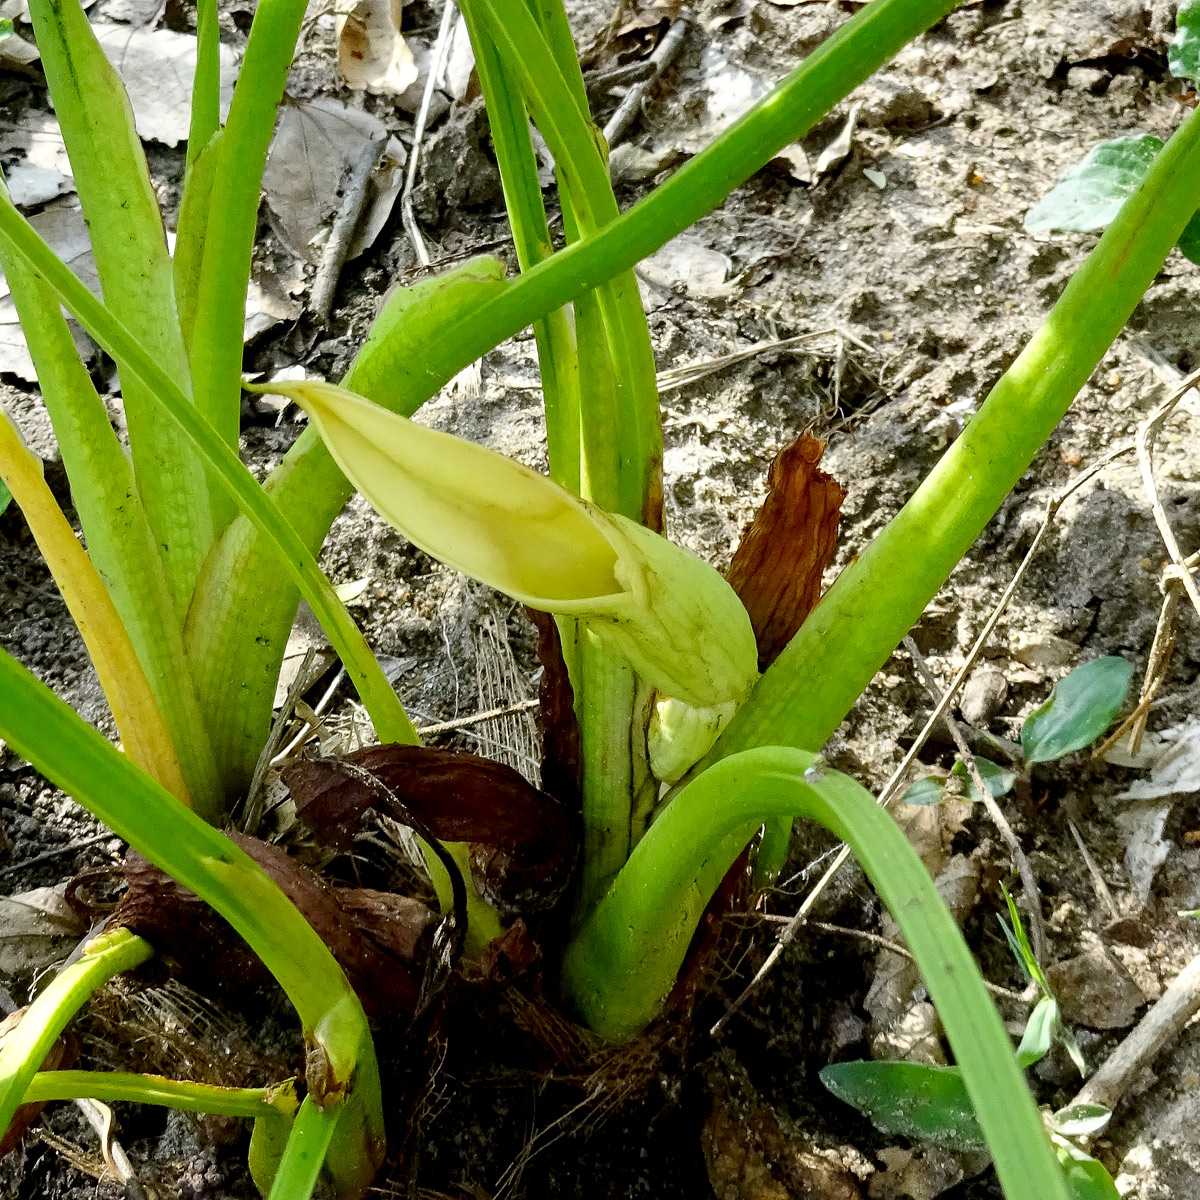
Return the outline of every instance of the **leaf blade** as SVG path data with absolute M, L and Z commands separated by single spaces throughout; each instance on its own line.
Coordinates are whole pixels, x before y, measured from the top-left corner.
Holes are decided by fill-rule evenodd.
M 1103 229 L 1114 219 L 1125 201 L 1139 185 L 1163 145 L 1161 140 L 1151 135 L 1133 135 L 1100 142 L 1089 151 L 1082 161 L 1064 175 L 1050 192 L 1026 213 L 1025 228 L 1031 232 L 1057 231 L 1094 232 Z
M 1104 733 L 1124 703 L 1133 669 L 1132 664 L 1118 657 L 1107 656 L 1091 660 L 1075 669 L 1056 685 L 1049 698 L 1026 719 L 1021 732 L 1021 743 L 1027 762 L 1033 764 L 1054 760 L 1088 745 Z
M 906 1062 L 857 1061 L 829 1064 L 818 1073 L 821 1081 L 837 1098 L 863 1112 L 882 1132 L 929 1141 L 949 1149 L 963 1151 L 985 1148 L 986 1143 L 960 1071 L 955 1067 L 942 1067 Z

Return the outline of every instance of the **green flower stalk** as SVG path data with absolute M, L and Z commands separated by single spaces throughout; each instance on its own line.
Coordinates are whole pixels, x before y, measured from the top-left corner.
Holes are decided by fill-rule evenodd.
M 698 709 L 739 705 L 757 679 L 757 651 L 751 622 L 738 597 L 713 567 L 643 526 L 584 501 L 530 468 L 468 441 L 423 427 L 335 385 L 311 381 L 254 388 L 286 395 L 306 410 L 336 461 L 372 506 L 409 540 L 434 557 L 537 610 L 578 619 L 602 641 L 622 654 L 641 677 L 660 693 Z

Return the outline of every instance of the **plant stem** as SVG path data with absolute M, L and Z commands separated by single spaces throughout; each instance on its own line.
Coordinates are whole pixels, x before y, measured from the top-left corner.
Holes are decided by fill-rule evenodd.
M 7 415 L 0 411 L 0 475 L 18 504 L 88 650 L 123 743 L 132 760 L 184 804 L 191 807 L 188 789 L 167 727 L 129 637 L 105 586 L 46 483 L 40 460 L 27 449 Z
M 631 267 L 718 204 L 782 148 L 798 137 L 901 47 L 956 6 L 953 0 L 873 0 L 809 57 L 763 101 L 663 185 L 594 236 L 566 248 L 510 283 L 482 290 L 452 318 L 447 313 L 438 332 L 414 342 L 409 332 L 419 313 L 406 311 L 404 321 L 391 323 L 386 305 L 344 385 L 407 416 L 466 365 L 520 329 Z M 223 631 L 222 645 L 237 647 L 236 659 L 256 677 L 275 673 L 295 607 L 287 595 L 268 595 L 259 612 L 240 603 L 238 588 L 228 587 L 228 576 L 262 578 L 270 571 L 271 550 L 239 521 L 217 548 L 223 569 L 212 571 L 210 605 L 226 607 L 208 622 Z M 265 485 L 284 513 L 317 546 L 351 492 L 313 429 L 304 432 Z M 213 700 L 218 709 L 239 710 L 242 692 L 232 680 Z M 258 751 L 241 750 L 247 779 Z M 262 739 L 237 731 L 241 741 L 256 748 Z M 420 380 L 414 376 L 413 363 L 420 360 Z M 219 757 L 221 739 L 213 733 Z
M 79 0 L 46 0 L 29 8 L 43 64 L 85 216 L 106 304 L 118 320 L 138 331 L 160 371 L 183 393 L 189 389 L 189 367 L 178 318 L 172 270 L 156 196 L 124 84 L 94 34 Z M 215 491 L 202 463 L 197 461 L 181 432 L 162 417 L 144 380 L 118 362 L 138 490 L 151 525 L 171 593 L 176 625 L 181 628 L 197 573 L 221 526 L 213 502 L 227 503 Z
M 660 1009 L 674 983 L 699 918 L 718 883 L 764 818 L 801 815 L 817 821 L 853 847 L 866 873 L 901 928 L 945 1028 L 1009 1199 L 1067 1200 L 1065 1186 L 1005 1029 L 983 986 L 977 966 L 923 865 L 897 826 L 864 788 L 846 776 L 822 770 L 811 753 L 774 746 L 748 751 L 718 763 L 679 794 L 647 832 L 596 911 L 569 948 L 564 967 L 565 988 L 589 1023 L 602 1035 L 624 1041 L 636 1035 Z
M 306 5 L 304 0 L 258 0 L 226 125 L 217 144 L 207 211 L 211 214 L 202 237 L 202 263 L 199 272 L 191 349 L 195 403 L 231 451 L 237 451 L 240 416 L 240 380 L 243 356 L 243 320 L 264 165 Z M 231 504 L 228 518 L 235 515 Z
M 158 1076 L 123 1072 L 99 1072 L 78 1070 L 40 1072 L 34 1076 L 22 1099 L 23 1104 L 88 1098 L 104 1102 L 127 1101 L 203 1113 L 256 1120 L 276 1113 L 282 1118 L 292 1116 L 297 1108 L 294 1087 L 236 1088 L 186 1081 L 175 1081 Z
M 710 759 L 769 742 L 813 749 L 823 744 L 962 558 L 1043 445 L 1156 276 L 1192 212 L 1200 176 L 1200 115 L 1193 111 L 1153 163 L 1143 181 L 1068 284 L 1057 304 L 949 450 L 899 513 L 838 579 L 760 682 L 713 751 Z
M 210 821 L 218 821 L 224 809 L 225 795 L 197 699 L 165 570 L 137 486 L 132 464 L 112 427 L 109 416 L 79 356 L 59 303 L 51 289 L 19 257 L 0 247 L 0 259 L 35 366 L 44 403 L 51 419 L 91 559 L 114 605 L 155 698 L 195 810 Z
M 309 1095 L 302 1103 L 291 1131 L 267 1200 L 307 1200 L 314 1192 L 336 1128 L 338 1116 L 335 1110 L 321 1110 Z
M 462 9 L 476 52 L 477 70 L 487 106 L 490 130 L 504 190 L 505 202 L 520 267 L 525 270 L 550 257 L 553 251 L 525 107 L 518 92 L 509 85 L 504 66 L 491 40 L 479 28 L 472 3 Z M 580 416 L 580 367 L 570 310 L 558 309 L 534 323 L 544 400 L 550 477 L 578 495 L 580 488 L 579 426 Z
M 384 1147 L 382 1110 L 374 1048 L 362 1008 L 336 960 L 319 936 L 264 871 L 229 839 L 176 802 L 9 655 L 0 652 L 0 733 L 12 748 L 162 870 L 208 902 L 244 938 L 285 991 L 300 1016 L 309 1044 L 310 1077 L 322 1081 L 330 1106 L 354 1107 L 358 1123 L 345 1129 L 355 1145 L 345 1158 L 360 1173 L 378 1166 Z M 20 1082 L 17 1101 L 41 1062 L 40 1057 Z
M 85 944 L 78 959 L 64 968 L 30 1005 L 15 1029 L 0 1044 L 0 1134 L 7 1129 L 50 1050 L 72 1017 L 91 995 L 117 973 L 135 968 L 151 956 L 152 948 L 129 930 L 121 929 L 95 937 Z M 177 811 L 184 811 L 172 800 L 169 805 Z

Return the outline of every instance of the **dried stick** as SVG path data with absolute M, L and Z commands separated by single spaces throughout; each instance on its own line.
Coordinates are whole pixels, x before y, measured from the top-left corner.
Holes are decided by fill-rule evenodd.
M 1175 570 L 1164 577 L 1168 580 L 1179 580 L 1198 615 L 1200 615 L 1200 593 L 1173 531 L 1159 497 L 1151 455 L 1154 442 L 1161 426 L 1174 409 L 1200 378 L 1199 370 L 1190 374 L 1140 425 L 1137 434 L 1137 451 L 1143 482 L 1159 532 Z
M 691 23 L 687 17 L 681 16 L 674 21 L 649 58 L 651 70 L 647 76 L 632 85 L 603 129 L 603 135 L 610 148 L 618 142 L 627 130 L 647 93 L 678 54 Z
M 949 731 L 983 806 L 1009 849 L 1015 867 L 1022 881 L 1034 955 L 1039 963 L 1046 961 L 1048 946 L 1043 917 L 1040 889 L 1033 869 L 1014 831 L 983 778 L 975 759 L 956 720 L 947 712 L 943 717 L 943 723 Z M 940 689 L 914 639 L 908 635 L 903 641 L 917 671 L 935 703 L 939 699 Z
M 451 33 L 457 10 L 454 0 L 446 0 L 430 62 L 429 71 L 415 123 L 413 142 L 401 199 L 402 221 L 422 267 L 429 267 L 431 260 L 413 210 L 412 196 L 432 97 L 444 68 L 451 40 Z
M 1062 506 L 1073 493 L 1117 458 L 1134 450 L 1135 443 L 1127 443 L 1110 452 L 1078 475 L 1050 499 L 1037 534 L 1013 577 L 980 631 L 965 660 L 939 701 L 912 745 L 880 794 L 878 803 L 886 807 L 894 800 L 907 773 L 934 729 L 954 700 L 1011 600 Z M 833 861 L 802 902 L 796 914 L 783 929 L 767 958 L 748 984 L 711 1028 L 710 1033 L 714 1036 L 741 1007 L 778 961 L 793 940 L 820 896 L 852 854 L 844 844 L 837 852 Z
M 1152 1062 L 1168 1043 L 1177 1037 L 1195 1014 L 1200 1011 L 1200 955 L 1192 959 L 1138 1024 L 1088 1081 L 1073 1100 L 1073 1104 L 1097 1104 L 1111 1111 L 1120 1101 L 1125 1092 L 1141 1070 Z
M 911 961 L 916 961 L 909 949 L 900 943 L 872 932 L 821 921 L 811 920 L 806 923 L 808 928 L 822 932 L 849 937 L 872 944 Z M 1033 999 L 1028 988 L 1024 993 L 983 980 L 984 987 L 993 994 L 1017 1002 L 1031 1004 Z M 772 923 L 787 923 L 791 918 L 780 916 L 766 915 L 763 919 Z

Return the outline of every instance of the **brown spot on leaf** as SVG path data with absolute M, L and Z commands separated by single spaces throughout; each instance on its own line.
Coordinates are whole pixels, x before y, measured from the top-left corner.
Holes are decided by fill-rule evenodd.
M 726 575 L 750 615 L 758 645 L 760 670 L 766 670 L 786 645 L 819 600 L 823 573 L 834 555 L 841 504 L 846 493 L 838 482 L 817 467 L 826 443 L 805 433 L 780 452 L 770 467 L 768 496 L 743 537 Z

